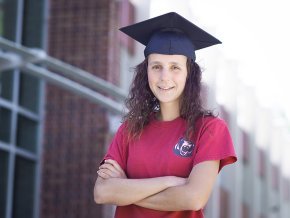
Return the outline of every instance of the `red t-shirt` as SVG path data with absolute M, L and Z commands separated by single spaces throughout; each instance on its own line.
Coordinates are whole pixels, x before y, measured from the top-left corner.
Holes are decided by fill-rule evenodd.
M 221 170 L 223 166 L 233 163 L 237 160 L 229 131 L 225 122 L 219 118 L 209 117 L 199 118 L 196 123 L 194 134 L 190 141 L 186 141 L 183 137 L 186 130 L 186 121 L 180 117 L 170 121 L 159 121 L 153 118 L 145 128 L 139 138 L 128 143 L 125 128 L 125 124 L 121 125 L 114 138 L 104 159 L 112 159 L 116 160 L 125 172 L 128 178 L 148 178 L 164 176 L 169 176 L 188 177 L 193 167 L 198 163 L 209 160 L 220 160 L 220 165 L 219 169 Z M 171 218 L 202 218 L 203 214 L 202 210 L 198 211 L 178 211 L 168 212 L 153 210 L 133 205 L 117 207 L 115 215 L 116 218 L 126 218 L 130 217 L 135 218 L 158 218 L 162 217 Z

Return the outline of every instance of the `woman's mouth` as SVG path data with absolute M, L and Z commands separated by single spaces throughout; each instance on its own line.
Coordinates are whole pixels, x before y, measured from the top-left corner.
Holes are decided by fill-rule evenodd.
M 159 89 L 163 91 L 167 91 L 173 89 L 175 87 L 162 87 L 158 86 Z

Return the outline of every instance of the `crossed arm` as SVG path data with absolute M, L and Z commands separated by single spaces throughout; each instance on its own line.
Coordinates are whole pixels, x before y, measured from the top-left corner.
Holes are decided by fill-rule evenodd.
M 104 164 L 99 167 L 98 174 L 99 176 L 96 182 L 94 190 L 94 196 L 96 203 L 103 204 L 115 204 L 119 206 L 134 204 L 146 208 L 164 211 L 198 210 L 202 209 L 208 200 L 218 173 L 219 161 L 207 161 L 197 164 L 192 170 L 188 178 L 184 178 L 172 176 L 168 176 L 144 179 L 128 179 L 122 169 L 116 161 L 112 160 L 107 160 Z

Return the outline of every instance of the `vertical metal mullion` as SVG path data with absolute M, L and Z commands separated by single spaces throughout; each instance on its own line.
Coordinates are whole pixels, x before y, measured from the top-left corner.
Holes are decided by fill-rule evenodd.
M 42 166 L 43 160 L 42 162 L 43 141 L 44 123 L 45 115 L 44 111 L 46 96 L 45 98 L 46 94 L 45 90 L 46 84 L 45 80 L 41 79 L 40 78 L 39 92 L 40 90 L 39 99 L 39 106 L 38 104 L 39 112 L 39 121 L 37 131 L 37 160 L 35 178 L 35 184 L 34 205 L 34 218 L 36 218 L 40 217 L 40 196 L 42 181 Z M 44 50 L 47 50 L 47 41 L 48 43 L 47 37 L 49 13 L 49 1 L 47 0 L 42 0 L 43 2 L 43 10 L 44 14 L 43 15 L 43 19 L 44 23 L 42 31 L 43 31 L 42 45 L 41 45 Z
M 37 160 L 35 178 L 35 183 L 34 204 L 34 218 L 36 218 L 40 217 L 40 195 L 42 180 L 42 160 L 43 140 L 44 123 L 45 115 L 44 111 L 45 101 L 45 81 L 41 79 L 39 89 L 40 87 L 39 104 L 39 121 L 37 131 Z
M 11 129 L 10 139 L 11 143 L 11 151 L 9 155 L 8 177 L 7 194 L 6 216 L 6 218 L 11 218 L 12 216 L 13 203 L 14 185 L 15 160 L 16 159 L 15 150 L 16 146 L 17 128 L 17 112 L 19 93 L 19 86 L 20 74 L 19 70 L 16 70 L 12 73 L 14 73 L 13 80 L 13 91 L 12 102 L 13 102 L 11 122 L 12 122 Z M 16 42 L 19 43 L 21 42 L 22 34 L 23 9 L 23 0 L 18 0 L 16 5 L 17 9 L 17 13 L 16 34 Z
M 10 218 L 12 217 L 12 213 L 13 189 L 14 174 L 15 156 L 15 151 L 12 150 L 15 150 L 11 148 L 10 150 L 8 164 L 8 174 L 7 191 L 7 196 L 6 213 L 6 218 Z
M 16 148 L 17 138 L 17 125 L 18 113 L 19 91 L 20 77 L 20 73 L 18 69 L 17 69 L 12 73 L 14 73 L 13 80 L 13 86 L 12 105 L 12 121 L 10 139 L 11 145 L 15 148 Z M 15 152 L 15 149 L 14 150 Z
M 5 218 L 11 218 L 12 216 L 13 195 L 14 191 L 13 189 L 14 183 L 15 162 L 16 151 L 16 145 L 17 139 L 16 141 L 17 133 L 17 107 L 18 93 L 19 87 L 18 89 L 19 77 L 19 71 L 15 69 L 13 79 L 13 99 L 12 97 L 13 104 L 11 110 L 11 120 L 10 145 L 11 147 L 9 157 L 9 165 L 8 178 L 7 205 L 7 217 Z
M 11 112 L 11 123 L 12 121 L 10 137 L 11 147 L 11 151 L 9 155 L 9 163 L 8 190 L 7 194 L 8 194 L 7 206 L 8 204 L 7 213 L 7 217 L 5 218 L 11 218 L 12 216 L 13 203 L 14 183 L 15 162 L 16 157 L 17 129 L 18 109 L 19 88 L 20 73 L 18 69 L 14 71 L 13 86 L 13 95 L 12 100 L 13 102 Z
M 12 216 L 13 201 L 14 185 L 14 179 L 16 152 L 16 145 L 17 139 L 16 141 L 17 133 L 17 110 L 18 94 L 19 86 L 18 88 L 19 80 L 19 72 L 20 71 L 16 70 L 12 73 L 14 73 L 13 80 L 13 93 L 12 102 L 13 102 L 11 110 L 11 120 L 10 145 L 11 147 L 9 157 L 9 162 L 8 181 L 8 185 L 7 190 L 8 188 L 7 195 L 7 210 L 6 218 L 11 218 Z

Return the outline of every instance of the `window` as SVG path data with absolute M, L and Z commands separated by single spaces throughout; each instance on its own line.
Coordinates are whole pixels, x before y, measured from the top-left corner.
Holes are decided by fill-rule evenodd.
M 39 91 L 38 93 L 39 87 L 39 80 L 31 75 L 21 74 L 20 77 L 19 96 L 19 105 L 29 110 L 34 112 L 38 112 L 38 107 L 39 103 L 38 98 L 39 100 Z
M 35 172 L 35 162 L 21 157 L 16 157 L 15 167 L 14 184 L 14 191 L 13 214 L 13 218 L 23 218 L 24 213 L 26 218 L 33 217 L 34 203 Z
M 282 182 L 283 186 L 283 197 L 285 201 L 290 202 L 290 179 L 288 178 L 286 178 L 284 177 Z
M 241 138 L 242 150 L 242 154 L 243 162 L 244 164 L 248 164 L 250 160 L 250 141 L 249 134 L 243 130 L 241 130 Z
M 10 142 L 11 126 L 11 111 L 0 106 L 0 141 L 2 141 L 6 143 L 8 143 Z
M 38 78 L 23 73 L 16 69 L 14 70 L 0 72 L 0 217 L 12 218 L 36 218 L 38 209 L 35 204 L 38 200 L 39 194 L 37 188 L 39 177 L 36 170 L 38 168 L 40 160 L 39 155 L 39 140 L 40 129 L 42 125 L 41 112 L 43 110 L 40 104 L 43 97 L 41 82 Z M 33 48 L 42 48 L 43 36 L 44 10 L 45 0 L 0 0 L 0 36 Z
M 0 73 L 0 97 L 5 99 L 8 100 L 12 101 L 13 91 L 13 79 L 14 73 L 11 71 L 5 71 Z
M 259 149 L 258 152 L 258 171 L 259 175 L 261 178 L 265 178 L 266 170 L 266 155 L 265 151 L 264 151 L 261 149 Z
M 18 115 L 17 130 L 17 135 L 16 142 L 17 146 L 18 146 L 27 150 L 35 153 L 36 152 L 37 136 L 37 122 L 33 120 L 22 115 Z
M 0 0 L 0 36 L 4 35 L 3 34 L 3 0 Z
M 1 19 L 0 23 L 1 23 L 0 35 L 10 40 L 14 41 L 16 40 L 17 32 L 17 9 L 19 2 L 19 0 L 0 0 L 0 6 L 1 4 L 0 13 L 0 19 Z
M 6 204 L 7 186 L 8 168 L 8 153 L 0 150 L 0 170 L 1 174 L 0 179 L 0 217 L 5 217 L 6 209 Z
M 272 188 L 278 191 L 279 189 L 279 184 L 280 172 L 279 168 L 276 164 L 272 163 L 271 162 L 271 167 L 272 175 L 271 182 Z

